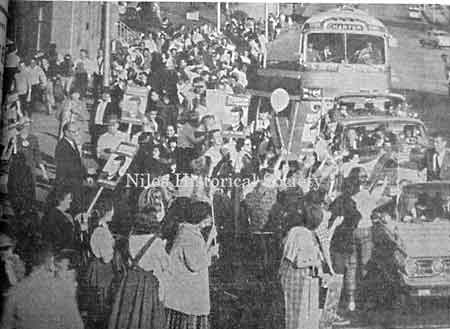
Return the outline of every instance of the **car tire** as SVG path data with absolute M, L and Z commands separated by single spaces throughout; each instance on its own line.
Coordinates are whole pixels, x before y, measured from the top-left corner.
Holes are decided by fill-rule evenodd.
M 424 40 L 420 40 L 419 42 L 422 47 L 425 47 L 425 43 Z

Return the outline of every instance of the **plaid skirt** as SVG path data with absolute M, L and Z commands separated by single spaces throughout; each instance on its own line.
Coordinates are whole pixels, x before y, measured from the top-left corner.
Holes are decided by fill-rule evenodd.
M 158 281 L 152 272 L 147 272 L 140 269 L 130 269 L 123 280 L 115 298 L 109 322 L 108 329 L 157 329 L 164 328 L 165 322 L 164 306 L 159 299 L 158 287 L 159 287 Z
M 208 316 L 206 315 L 198 316 L 194 315 L 190 315 L 170 309 L 167 309 L 166 314 L 166 329 L 208 329 L 210 328 Z
M 282 260 L 279 273 L 281 283 L 284 294 L 285 310 L 285 329 L 317 329 L 319 322 L 319 290 L 318 279 L 311 277 L 311 270 L 308 268 L 297 268 L 290 262 L 286 260 Z
M 88 321 L 91 323 L 96 323 L 97 327 L 104 325 L 109 315 L 111 309 L 113 296 L 113 292 L 114 272 L 112 262 L 106 263 L 95 257 L 89 264 L 86 275 L 86 305 L 88 312 Z

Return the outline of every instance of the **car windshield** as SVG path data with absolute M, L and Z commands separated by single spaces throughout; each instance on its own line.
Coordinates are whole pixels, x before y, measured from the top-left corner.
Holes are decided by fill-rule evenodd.
M 398 209 L 399 219 L 406 222 L 411 221 L 433 221 L 437 219 L 450 220 L 450 184 L 435 184 L 431 183 L 431 186 L 428 184 L 409 185 L 404 187 L 399 199 Z
M 369 35 L 349 33 L 345 35 L 344 33 L 310 33 L 307 37 L 305 56 L 305 62 L 320 62 L 341 63 L 360 64 L 377 65 L 385 63 L 385 45 L 383 37 Z
M 393 97 L 385 96 L 375 97 L 353 96 L 345 96 L 336 99 L 336 106 L 341 107 L 345 107 L 347 113 L 351 116 L 374 115 L 381 115 L 400 110 L 405 110 L 406 104 L 402 98 L 398 97 Z
M 400 146 L 408 144 L 421 145 L 426 145 L 427 141 L 424 128 L 420 123 L 404 121 L 382 121 L 380 122 L 365 122 L 349 125 L 343 131 L 345 144 L 347 149 L 355 148 L 361 154 L 368 154 L 373 152 L 377 152 L 389 145 L 398 150 Z

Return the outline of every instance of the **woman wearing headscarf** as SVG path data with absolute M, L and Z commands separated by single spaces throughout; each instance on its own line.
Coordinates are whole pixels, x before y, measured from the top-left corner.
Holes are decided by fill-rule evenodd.
M 170 252 L 171 269 L 170 282 L 168 286 L 165 304 L 168 309 L 167 316 L 167 329 L 205 329 L 210 327 L 208 317 L 210 310 L 209 273 L 208 269 L 211 263 L 211 257 L 216 251 L 213 242 L 217 234 L 213 227 L 206 242 L 203 237 L 202 230 L 212 225 L 211 208 L 206 202 L 197 201 L 191 205 L 192 215 L 179 225 L 179 229 L 172 248 Z
M 129 267 L 127 273 L 120 286 L 115 298 L 109 322 L 108 329 L 155 329 L 164 328 L 165 320 L 163 301 L 165 298 L 167 287 L 166 273 L 168 266 L 168 256 L 165 250 L 165 243 L 160 236 L 160 226 L 156 219 L 155 209 L 149 208 L 143 210 L 138 216 L 133 226 L 129 240 Z

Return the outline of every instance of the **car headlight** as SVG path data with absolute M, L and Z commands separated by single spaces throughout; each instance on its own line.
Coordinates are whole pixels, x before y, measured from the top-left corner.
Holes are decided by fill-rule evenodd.
M 302 90 L 303 94 L 303 98 L 308 99 L 322 98 L 322 89 L 320 88 L 313 88 L 303 87 Z
M 415 260 L 411 259 L 407 259 L 404 266 L 405 274 L 406 272 L 407 276 L 413 276 L 417 274 L 417 264 Z
M 441 260 L 434 260 L 432 264 L 432 268 L 434 273 L 442 273 L 444 270 L 444 265 Z

